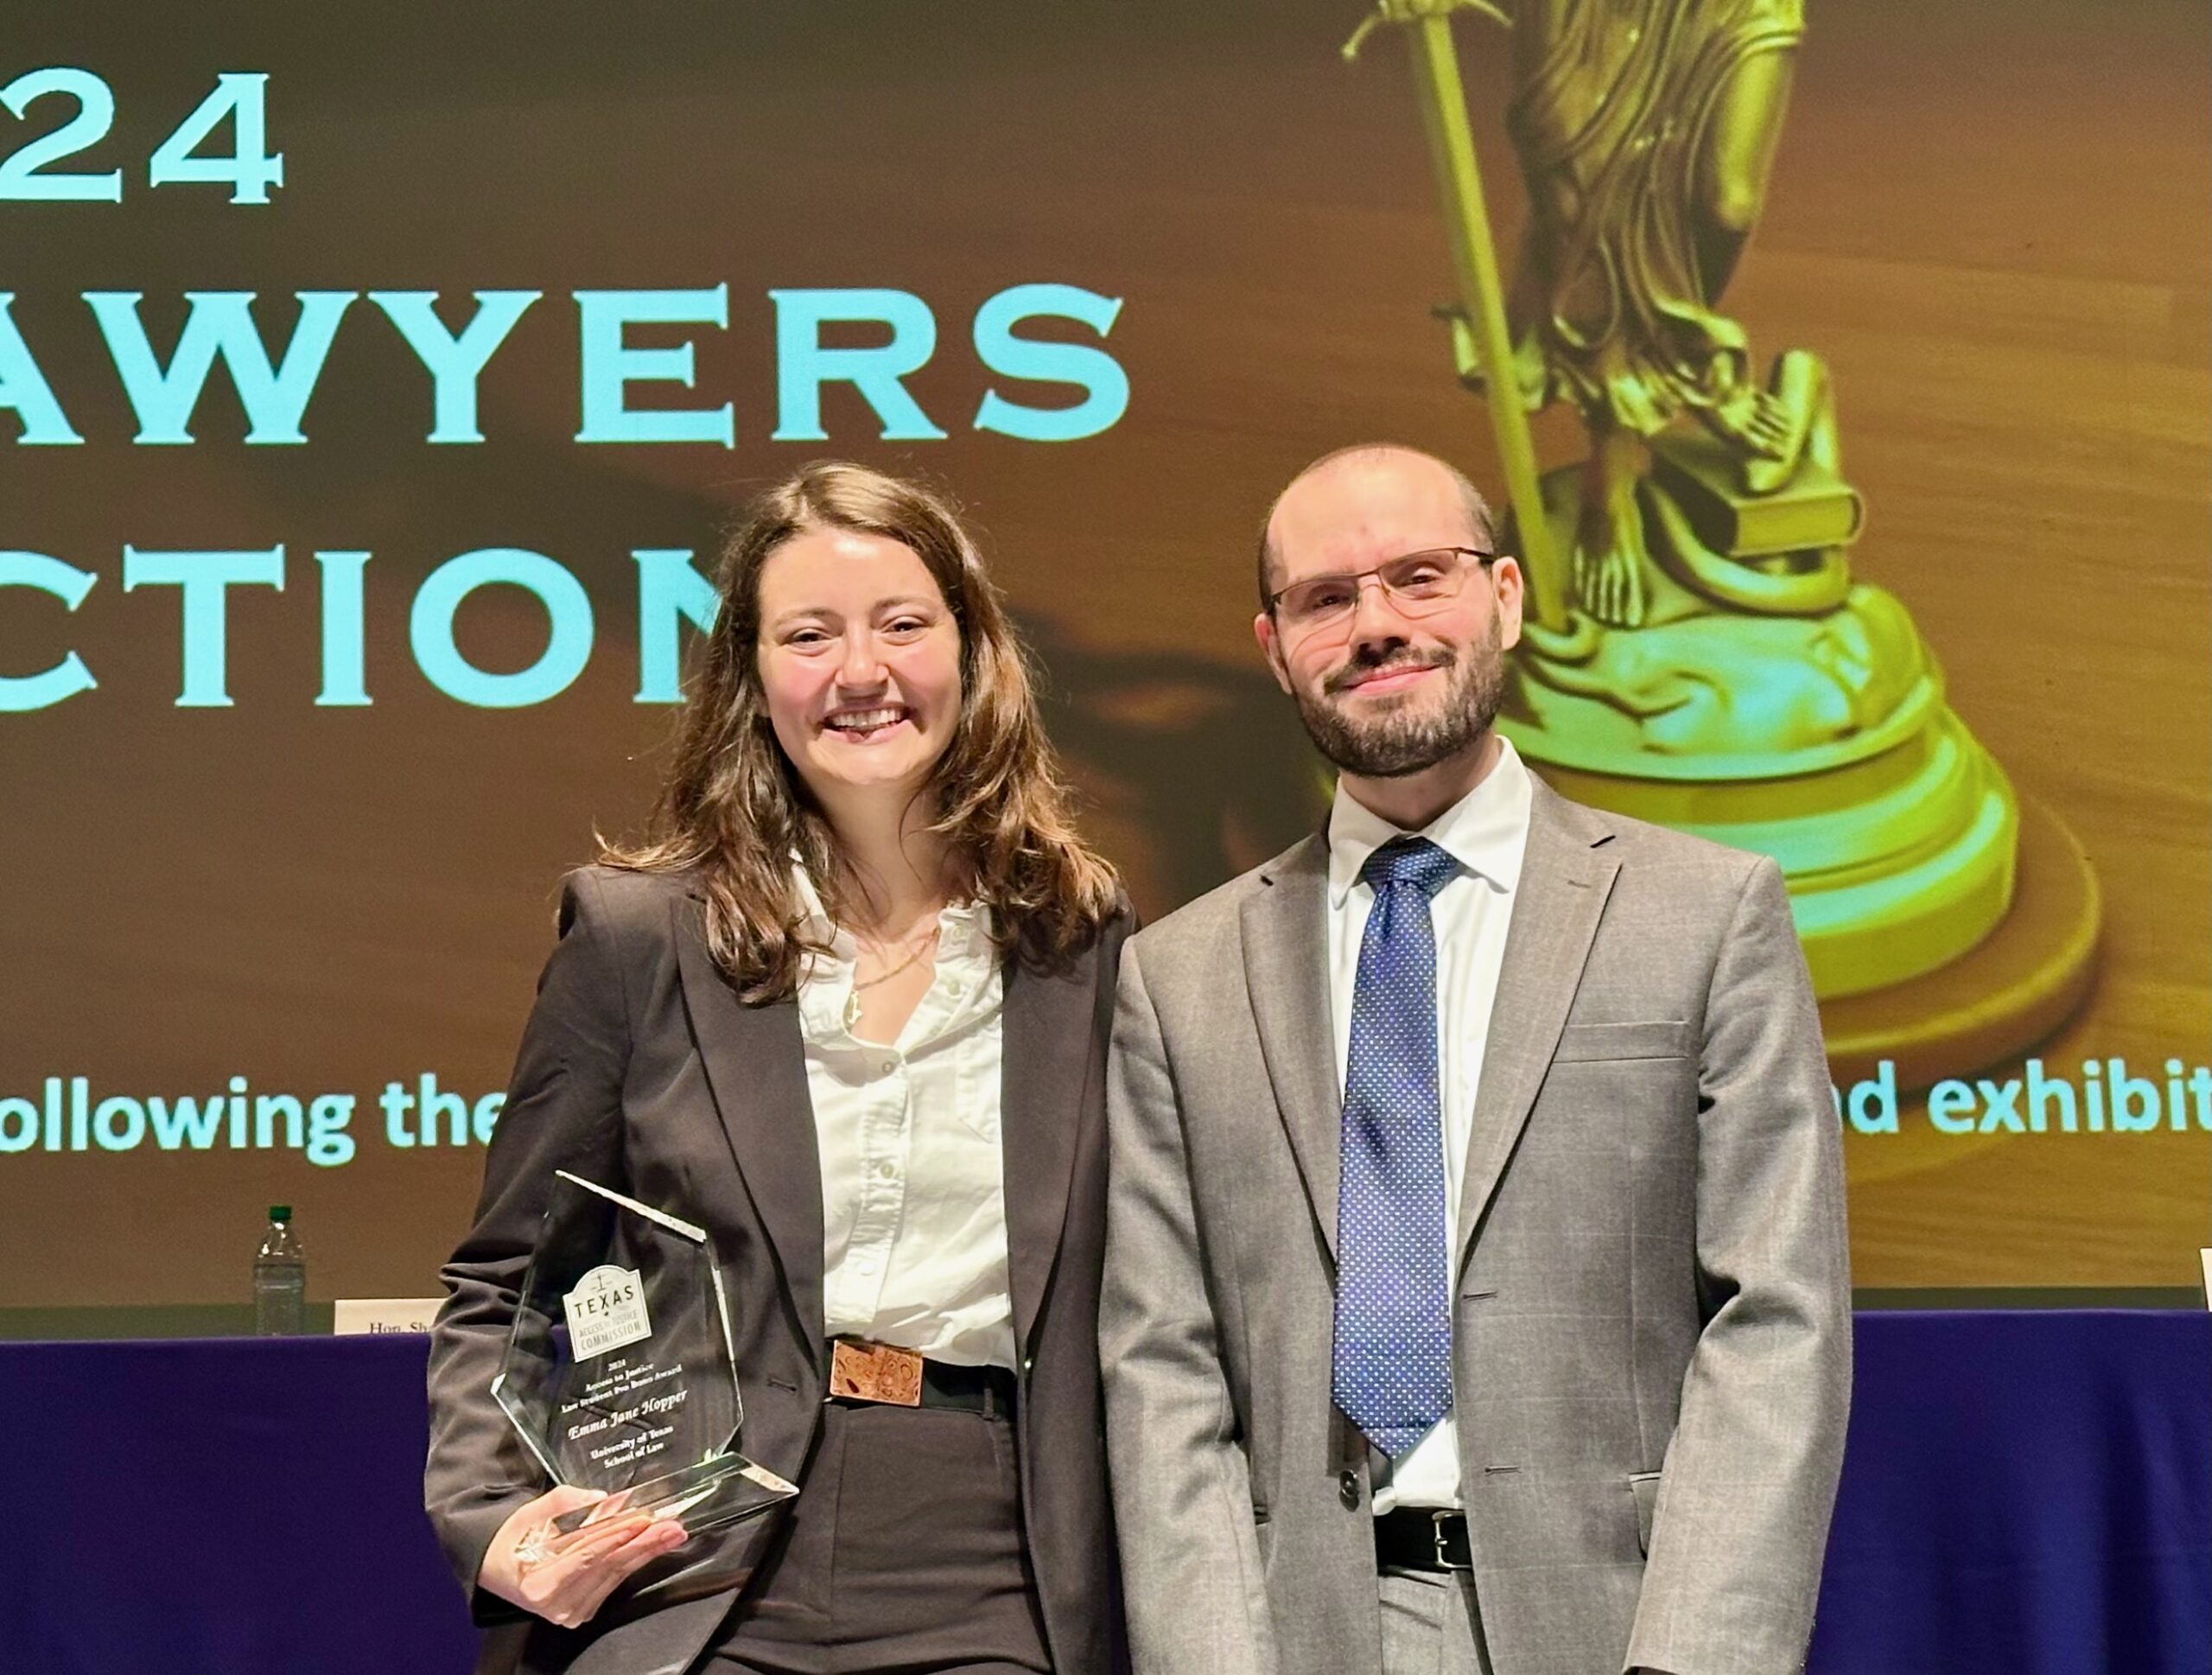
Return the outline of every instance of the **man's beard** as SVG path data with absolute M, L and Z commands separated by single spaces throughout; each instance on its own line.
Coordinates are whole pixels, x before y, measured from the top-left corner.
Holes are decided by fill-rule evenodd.
M 1324 684 L 1328 691 L 1343 690 L 1340 684 L 1393 669 L 1434 666 L 1446 672 L 1446 686 L 1440 703 L 1418 705 L 1409 703 L 1357 721 L 1338 708 L 1327 693 L 1315 697 L 1300 690 L 1295 696 L 1303 723 L 1315 746 L 1338 770 L 1365 778 L 1399 778 L 1421 773 L 1478 744 L 1491 728 L 1502 700 L 1504 675 L 1500 626 L 1494 618 L 1485 633 L 1455 653 L 1441 647 L 1425 656 L 1403 648 L 1382 661 L 1354 660 Z

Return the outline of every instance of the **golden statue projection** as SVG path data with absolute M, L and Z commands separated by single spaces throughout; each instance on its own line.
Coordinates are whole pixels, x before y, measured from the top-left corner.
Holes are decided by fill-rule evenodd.
M 1804 26 L 1802 0 L 1386 0 L 1344 48 L 1348 59 L 1385 25 L 1406 33 L 1459 290 L 1446 309 L 1459 378 L 1491 410 L 1532 606 L 1502 724 L 1567 795 L 1772 855 L 1783 865 L 1841 1080 L 1872 1073 L 1885 1058 L 1906 1087 L 1996 1061 L 2049 1034 L 2075 1009 L 2091 977 L 2098 922 L 2097 888 L 2077 844 L 2052 813 L 2024 800 L 1945 702 L 1941 671 L 1897 596 L 1853 577 L 1849 556 L 1865 508 L 1845 474 L 1828 368 L 1806 349 L 1775 353 L 1763 375 L 1746 333 L 1720 306 L 1762 211 Z M 1505 117 L 1529 200 L 1527 227 L 1510 290 L 1500 280 L 1451 29 L 1458 11 L 1476 11 L 1510 30 L 1513 95 Z M 1589 437 L 1586 459 L 1540 475 L 1527 415 L 1555 401 L 1572 404 Z

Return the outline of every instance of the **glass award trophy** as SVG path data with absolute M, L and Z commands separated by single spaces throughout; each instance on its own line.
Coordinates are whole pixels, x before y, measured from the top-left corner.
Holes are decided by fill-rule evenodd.
M 621 1514 L 676 1519 L 690 1538 L 755 1517 L 798 1493 L 794 1485 L 732 1449 L 744 1415 L 721 1269 L 704 1230 L 565 1171 L 557 1171 L 493 1395 L 554 1483 L 606 1492 L 606 1499 L 553 1520 L 554 1535 Z

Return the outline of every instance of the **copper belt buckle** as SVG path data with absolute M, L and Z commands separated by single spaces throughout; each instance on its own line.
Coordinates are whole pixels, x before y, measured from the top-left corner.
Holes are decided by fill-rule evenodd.
M 842 1338 L 833 1340 L 829 1388 L 830 1397 L 914 1407 L 920 1405 L 923 1356 L 917 1351 L 868 1341 Z

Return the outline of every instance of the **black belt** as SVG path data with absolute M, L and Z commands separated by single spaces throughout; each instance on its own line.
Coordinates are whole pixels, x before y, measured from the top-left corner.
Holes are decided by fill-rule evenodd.
M 1473 1568 L 1465 1516 L 1461 1511 L 1437 1508 L 1402 1508 L 1374 1518 L 1377 1568 L 1429 1571 L 1465 1571 Z
M 962 1366 L 924 1359 L 920 1406 L 976 1411 L 988 1417 L 1009 1417 L 1014 1413 L 1018 1387 L 1016 1375 L 1009 1369 L 995 1366 Z

